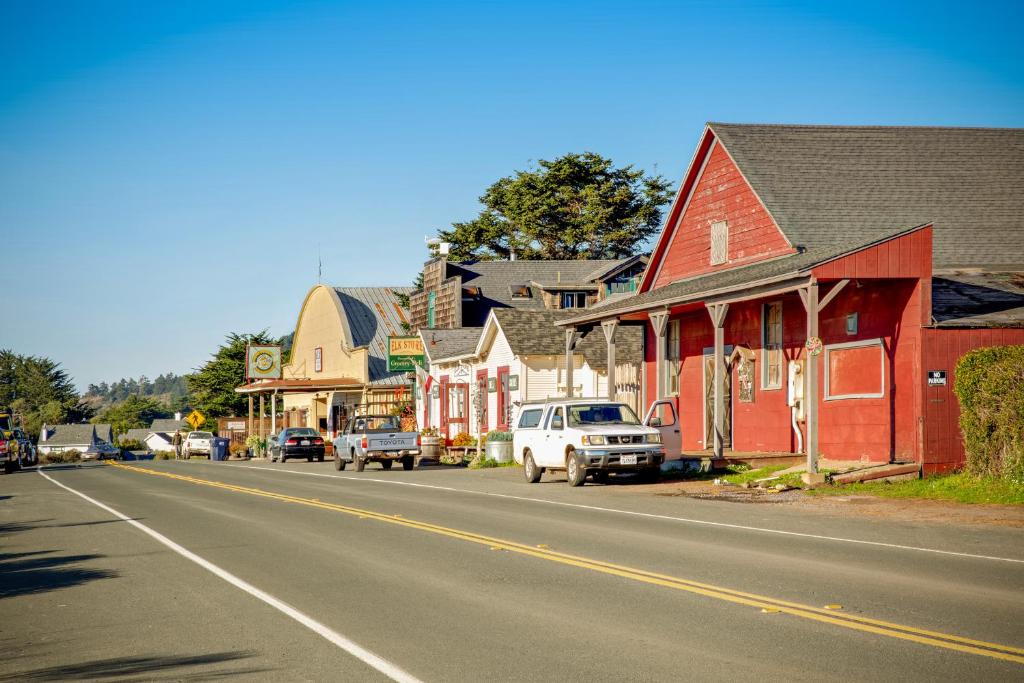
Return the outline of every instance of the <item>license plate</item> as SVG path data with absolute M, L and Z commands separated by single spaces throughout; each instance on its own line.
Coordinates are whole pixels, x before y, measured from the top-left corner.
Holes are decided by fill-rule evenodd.
M 310 441 L 308 440 L 303 440 L 299 443 L 301 443 L 301 445 L 306 446 L 310 445 Z
M 620 464 L 625 465 L 633 465 L 637 464 L 637 455 L 621 455 L 620 458 Z

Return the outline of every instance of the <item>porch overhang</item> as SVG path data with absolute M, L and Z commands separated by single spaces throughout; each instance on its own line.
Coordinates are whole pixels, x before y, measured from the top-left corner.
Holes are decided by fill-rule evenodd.
M 257 394 L 271 392 L 294 393 L 314 391 L 343 389 L 356 390 L 362 389 L 364 385 L 357 380 L 348 378 L 338 378 L 334 379 L 315 380 L 307 379 L 293 379 L 271 380 L 259 383 L 242 385 L 233 389 L 237 394 Z

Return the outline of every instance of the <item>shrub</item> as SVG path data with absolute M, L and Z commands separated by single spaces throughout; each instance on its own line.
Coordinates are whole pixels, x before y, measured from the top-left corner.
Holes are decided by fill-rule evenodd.
M 267 440 L 261 438 L 255 434 L 251 434 L 246 438 L 245 445 L 258 457 L 262 457 L 267 447 Z
M 57 451 L 46 454 L 40 456 L 40 462 L 48 464 L 61 463 L 78 462 L 81 457 L 81 452 L 75 449 L 69 450 Z
M 492 430 L 486 436 L 486 441 L 502 442 L 513 441 L 513 436 L 511 432 Z
M 452 440 L 452 445 L 456 447 L 468 447 L 476 444 L 476 439 L 466 432 L 461 432 Z
M 960 424 L 964 441 L 968 471 L 976 475 L 996 476 L 1024 486 L 1024 345 L 976 349 L 964 355 L 957 363 L 954 389 L 961 407 Z
M 174 458 L 174 453 L 170 451 L 155 451 L 153 458 L 155 460 L 169 460 Z
M 241 457 L 246 455 L 248 448 L 245 443 L 238 441 L 232 441 L 229 445 L 229 453 L 233 456 Z
M 435 437 L 439 436 L 439 430 L 435 427 L 429 427 L 421 430 L 420 433 L 422 436 Z
M 146 450 L 146 445 L 136 439 L 120 439 L 118 445 L 121 449 L 126 451 L 137 450 Z

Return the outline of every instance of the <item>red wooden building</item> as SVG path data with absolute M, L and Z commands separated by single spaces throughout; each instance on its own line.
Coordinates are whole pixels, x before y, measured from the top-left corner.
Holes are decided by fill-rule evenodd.
M 600 325 L 613 346 L 615 325 L 644 324 L 647 402 L 662 399 L 663 434 L 678 434 L 678 452 L 806 453 L 810 463 L 818 459 L 919 462 L 926 472 L 950 469 L 964 461 L 953 385 L 956 360 L 973 347 L 1024 342 L 1024 226 L 1019 205 L 1024 197 L 1024 129 L 982 129 L 736 125 L 714 123 L 706 125 L 636 295 L 612 299 L 567 320 L 567 345 Z

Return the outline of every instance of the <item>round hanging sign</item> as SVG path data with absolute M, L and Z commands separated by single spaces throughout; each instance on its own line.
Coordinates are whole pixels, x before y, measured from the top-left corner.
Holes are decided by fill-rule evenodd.
M 805 346 L 810 356 L 814 357 L 820 355 L 823 349 L 823 343 L 820 337 L 811 337 L 806 340 Z

